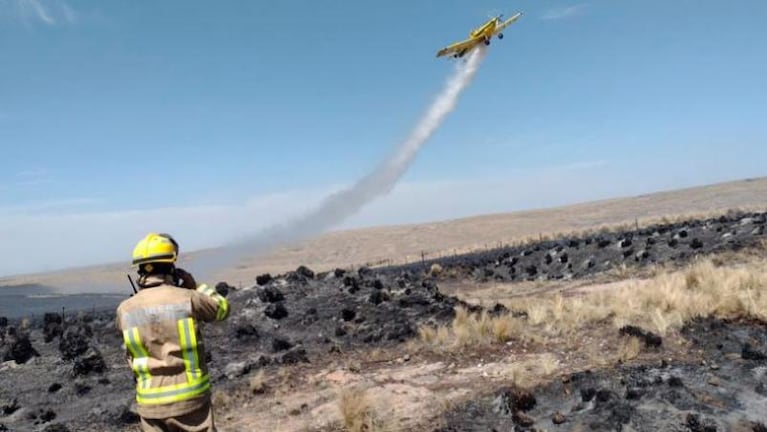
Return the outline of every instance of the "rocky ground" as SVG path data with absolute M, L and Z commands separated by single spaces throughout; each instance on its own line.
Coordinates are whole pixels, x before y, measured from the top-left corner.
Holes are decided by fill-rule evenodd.
M 337 359 L 356 358 L 373 350 L 395 353 L 416 336 L 420 324 L 448 324 L 455 316 L 454 307 L 467 304 L 440 291 L 437 285 L 457 280 L 517 282 L 531 280 L 545 281 L 587 278 L 617 267 L 637 268 L 654 263 L 684 263 L 699 255 L 741 250 L 762 241 L 767 213 L 750 213 L 643 228 L 635 231 L 609 232 L 505 248 L 397 267 L 332 271 L 316 274 L 304 266 L 281 276 L 259 275 L 252 286 L 237 290 L 222 282 L 216 288 L 231 300 L 233 314 L 226 323 L 204 328 L 215 388 L 237 390 L 257 369 L 311 371 Z M 683 333 L 698 352 L 695 358 L 671 358 L 665 362 L 577 372 L 523 393 L 496 382 L 495 388 L 480 388 L 482 396 L 456 406 L 439 430 L 660 430 L 763 430 L 767 415 L 762 382 L 767 358 L 763 324 L 755 323 L 707 321 L 691 323 Z M 137 420 L 131 409 L 133 384 L 111 313 L 50 314 L 25 321 L 0 319 L 0 431 L 132 430 Z

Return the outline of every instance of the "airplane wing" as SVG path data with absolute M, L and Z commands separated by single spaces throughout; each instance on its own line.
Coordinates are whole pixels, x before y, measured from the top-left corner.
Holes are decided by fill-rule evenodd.
M 516 21 L 521 17 L 522 13 L 523 12 L 519 12 L 507 20 L 497 26 L 494 32 L 494 35 L 499 33 L 507 27 Z
M 463 41 L 455 43 L 444 48 L 438 51 L 437 57 L 441 57 L 447 55 L 468 51 L 474 47 L 478 44 L 478 39 L 468 39 Z

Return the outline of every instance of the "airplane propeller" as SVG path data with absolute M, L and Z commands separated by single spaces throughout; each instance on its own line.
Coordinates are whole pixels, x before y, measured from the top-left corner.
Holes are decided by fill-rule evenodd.
M 500 20 L 502 19 L 503 15 L 502 13 L 498 15 L 494 14 L 495 11 L 491 11 L 487 14 L 487 18 L 490 19 L 496 18 Z

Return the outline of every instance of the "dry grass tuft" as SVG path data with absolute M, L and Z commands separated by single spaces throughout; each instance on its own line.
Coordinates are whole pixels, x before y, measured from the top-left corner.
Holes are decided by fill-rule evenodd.
M 427 325 L 422 325 L 418 330 L 418 335 L 420 340 L 424 343 L 428 345 L 435 345 L 437 341 L 437 330 L 435 327 Z
M 519 321 L 511 319 L 507 316 L 503 316 L 492 321 L 492 334 L 494 342 L 503 343 L 510 341 L 515 333 L 519 333 L 520 324 Z
M 525 335 L 524 328 L 524 322 L 520 319 L 508 315 L 492 316 L 485 312 L 477 314 L 469 313 L 465 308 L 457 308 L 454 320 L 450 326 L 440 326 L 436 327 L 427 325 L 421 326 L 418 331 L 419 339 L 423 344 L 432 348 L 445 349 L 485 346 L 517 340 L 529 343 L 535 341 Z
M 525 388 L 529 387 L 533 383 L 529 379 L 530 376 L 529 371 L 527 364 L 520 362 L 510 364 L 508 375 L 511 382 L 515 387 Z
M 528 322 L 534 326 L 543 323 L 546 319 L 549 311 L 547 305 L 541 302 L 534 302 L 525 304 L 525 309 L 528 315 Z
M 583 298 L 574 297 L 564 299 L 560 296 L 551 296 L 524 301 L 512 306 L 526 311 L 529 315 L 528 324 L 535 326 L 545 323 L 544 330 L 553 335 L 565 334 L 584 325 L 608 320 L 615 325 L 634 324 L 664 335 L 694 318 L 709 316 L 728 318 L 748 318 L 767 319 L 767 294 L 763 294 L 767 281 L 767 271 L 764 260 L 753 260 L 733 266 L 715 266 L 712 260 L 703 260 L 680 271 L 663 273 L 645 281 L 641 281 L 621 289 L 588 295 Z
M 384 350 L 379 348 L 375 348 L 369 352 L 367 356 L 367 361 L 372 362 L 380 362 L 390 360 L 390 355 Z
M 338 397 L 338 405 L 341 415 L 344 430 L 348 432 L 385 432 L 387 428 L 384 421 L 378 417 L 373 406 L 371 398 L 366 390 L 358 387 L 349 387 L 342 390 Z
M 642 342 L 639 338 L 635 337 L 631 337 L 625 340 L 624 340 L 619 349 L 618 356 L 621 361 L 626 362 L 634 359 L 638 357 L 641 351 Z
M 442 346 L 448 343 L 452 338 L 452 337 L 448 328 L 443 326 L 435 327 L 427 325 L 423 325 L 418 329 L 419 339 L 428 346 Z
M 531 356 L 525 360 L 513 363 L 509 366 L 508 375 L 511 382 L 516 386 L 522 388 L 529 388 L 537 384 L 542 380 L 550 378 L 558 372 L 560 367 L 559 362 L 555 356 L 551 354 Z
M 656 278 L 636 294 L 640 301 L 646 306 L 645 310 L 650 311 L 653 324 L 658 332 L 665 334 L 670 329 L 678 328 L 689 320 L 700 317 L 711 316 L 726 318 L 754 318 L 764 320 L 767 316 L 767 296 L 762 293 L 767 284 L 767 270 L 764 265 L 764 261 L 752 260 L 750 262 L 734 266 L 717 266 L 710 260 L 704 260 L 689 267 L 683 271 L 662 275 Z M 634 322 L 639 321 L 641 317 L 633 316 Z
M 537 363 L 539 371 L 542 375 L 548 377 L 553 375 L 559 371 L 560 366 L 559 362 L 556 357 L 552 354 L 547 354 L 539 358 Z
M 273 383 L 274 393 L 278 396 L 282 396 L 291 392 L 291 387 L 290 382 L 294 377 L 294 373 L 291 367 L 287 366 L 282 366 L 272 375 L 274 378 Z
M 249 379 L 249 387 L 252 394 L 264 394 L 267 388 L 264 370 L 262 368 L 257 374 Z
M 729 265 L 718 265 L 714 258 L 699 261 L 681 270 L 661 272 L 649 279 L 628 282 L 624 287 L 564 298 L 561 294 L 526 297 L 506 304 L 509 308 L 526 312 L 527 318 L 515 318 L 509 315 L 493 316 L 484 313 L 472 314 L 464 309 L 458 309 L 454 320 L 449 326 L 423 328 L 419 329 L 420 341 L 428 346 L 449 349 L 506 343 L 515 340 L 529 343 L 570 336 L 587 326 L 600 325 L 613 325 L 617 327 L 632 324 L 663 335 L 678 329 L 691 320 L 699 317 L 714 316 L 724 318 L 753 318 L 767 321 L 767 262 L 762 258 L 751 257 Z
M 435 263 L 431 265 L 429 273 L 431 277 L 439 277 L 442 273 L 443 275 L 443 268 L 439 263 Z
M 630 278 L 635 270 L 628 267 L 625 263 L 621 263 L 621 264 L 614 267 L 608 271 L 608 275 L 609 274 L 620 280 L 624 280 Z

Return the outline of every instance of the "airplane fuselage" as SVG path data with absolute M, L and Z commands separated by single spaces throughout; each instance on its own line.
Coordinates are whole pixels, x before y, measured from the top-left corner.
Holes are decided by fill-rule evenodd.
M 489 21 L 481 26 L 473 30 L 469 35 L 470 38 L 481 38 L 485 40 L 491 39 L 495 31 L 498 22 L 498 18 L 494 18 Z

